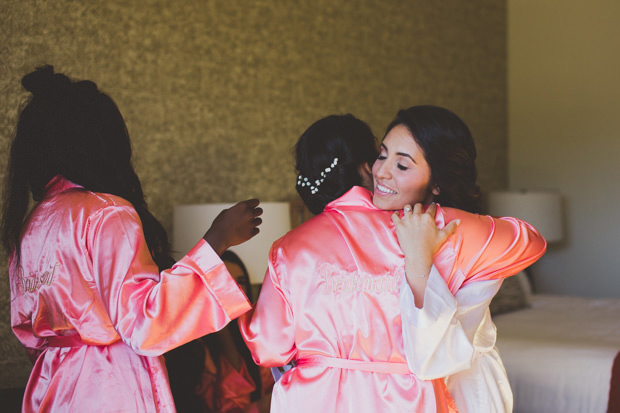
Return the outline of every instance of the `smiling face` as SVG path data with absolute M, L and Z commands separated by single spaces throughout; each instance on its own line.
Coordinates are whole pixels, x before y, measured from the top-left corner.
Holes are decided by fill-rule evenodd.
M 421 203 L 426 204 L 432 202 L 435 189 L 431 190 L 431 171 L 422 150 L 415 141 L 408 128 L 403 125 L 397 125 L 388 132 L 381 145 L 380 153 L 372 168 L 374 189 L 373 203 L 379 208 L 385 210 L 400 210 L 407 204 Z

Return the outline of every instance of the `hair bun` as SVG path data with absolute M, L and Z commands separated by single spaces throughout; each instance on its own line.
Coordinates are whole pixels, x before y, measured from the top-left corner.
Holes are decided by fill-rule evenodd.
M 70 80 L 65 76 L 61 74 L 54 74 L 53 66 L 49 65 L 44 65 L 46 66 L 39 67 L 34 71 L 24 76 L 21 81 L 23 87 L 34 95 L 51 95 L 60 90 L 66 87 L 70 84 Z
M 74 83 L 75 88 L 79 91 L 88 94 L 90 94 L 98 92 L 98 89 L 97 84 L 89 80 L 83 80 Z

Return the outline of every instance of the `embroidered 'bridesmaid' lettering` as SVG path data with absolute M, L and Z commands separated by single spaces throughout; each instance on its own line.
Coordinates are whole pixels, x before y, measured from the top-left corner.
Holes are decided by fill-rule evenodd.
M 400 280 L 404 273 L 404 269 L 396 269 L 395 271 L 380 275 L 365 273 L 357 271 L 347 271 L 339 268 L 331 264 L 323 263 L 318 270 L 318 274 L 321 281 L 321 291 L 324 293 L 345 293 L 356 292 L 379 293 L 398 293 L 399 289 Z

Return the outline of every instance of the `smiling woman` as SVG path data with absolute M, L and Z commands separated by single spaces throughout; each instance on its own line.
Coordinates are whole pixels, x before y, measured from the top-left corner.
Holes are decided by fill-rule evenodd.
M 377 207 L 387 210 L 395 210 L 402 209 L 405 204 L 423 203 L 428 205 L 434 195 L 440 194 L 437 186 L 431 187 L 431 170 L 425 158 L 423 151 L 413 138 L 406 126 L 397 124 L 387 135 L 381 145 L 381 152 L 373 166 L 374 188 L 374 196 L 373 201 Z
M 475 181 L 475 150 L 467 126 L 452 112 L 436 107 L 416 107 L 401 111 L 389 128 L 374 169 L 375 195 L 358 185 L 363 184 L 365 158 L 357 151 L 364 141 L 372 149 L 373 137 L 357 133 L 345 118 L 325 118 L 301 137 L 297 145 L 298 190 L 305 203 L 320 213 L 291 231 L 271 245 L 268 271 L 254 312 L 240 319 L 241 332 L 258 365 L 276 367 L 295 362 L 274 386 L 271 412 L 361 411 L 414 412 L 511 412 L 512 401 L 509 384 L 494 346 L 496 334 L 487 307 L 502 280 L 534 262 L 544 252 L 545 242 L 530 225 L 512 218 L 491 218 L 444 206 L 477 210 L 478 191 Z M 413 263 L 429 266 L 419 271 L 408 263 L 414 257 Z M 424 210 L 420 202 L 440 201 Z M 414 290 L 427 291 L 421 302 Z M 342 133 L 351 136 L 343 141 Z
M 468 127 L 458 116 L 446 109 L 434 106 L 415 106 L 400 111 L 389 126 L 381 147 L 381 152 L 373 168 L 374 187 L 375 191 L 373 201 L 378 208 L 392 210 L 400 210 L 407 204 L 436 202 L 444 206 L 457 208 L 470 212 L 479 212 L 480 190 L 477 184 L 476 151 L 473 139 Z
M 501 280 L 515 273 L 522 260 L 536 260 L 544 251 L 545 241 L 526 223 L 510 218 L 494 218 L 465 212 L 478 212 L 480 192 L 476 182 L 475 145 L 468 127 L 458 116 L 446 109 L 433 106 L 416 106 L 400 111 L 388 128 L 381 147 L 381 153 L 373 167 L 374 192 L 373 202 L 376 207 L 389 210 L 404 210 L 402 215 L 392 214 L 399 244 L 405 256 L 405 273 L 407 282 L 401 290 L 402 335 L 409 368 L 421 378 L 443 377 L 459 411 L 470 412 L 478 411 L 499 412 L 512 411 L 512 394 L 503 365 L 495 348 L 495 327 L 489 314 L 488 305 L 500 286 Z M 449 222 L 443 230 L 456 221 L 461 223 L 443 246 L 439 226 Z M 444 338 L 429 345 L 429 336 Z M 424 210 L 422 204 L 429 206 Z

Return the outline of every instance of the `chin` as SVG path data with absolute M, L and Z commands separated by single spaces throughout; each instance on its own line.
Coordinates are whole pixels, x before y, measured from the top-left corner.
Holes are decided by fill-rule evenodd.
M 382 196 L 375 195 L 373 198 L 373 204 L 378 208 L 385 210 L 401 210 L 405 205 L 400 203 L 396 200 L 392 200 L 388 199 Z

